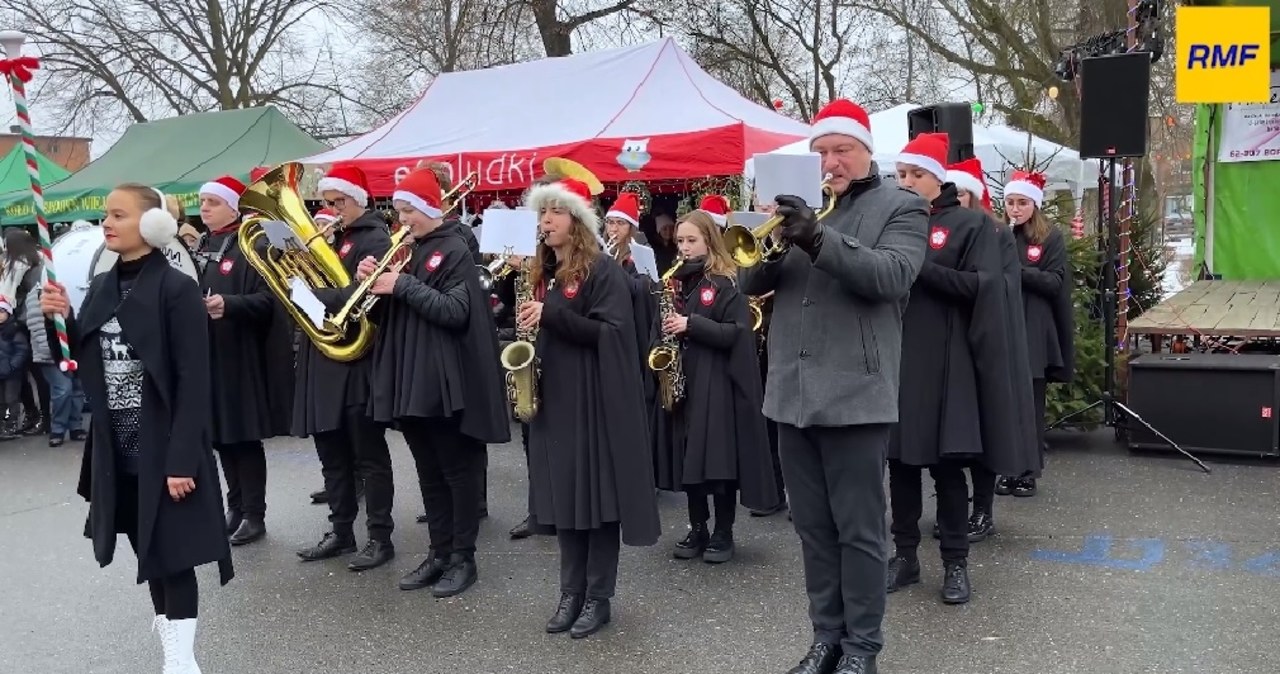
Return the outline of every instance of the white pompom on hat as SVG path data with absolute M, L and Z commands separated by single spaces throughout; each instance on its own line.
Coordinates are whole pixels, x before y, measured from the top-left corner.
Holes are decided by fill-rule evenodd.
M 160 201 L 160 206 L 151 208 L 141 215 L 139 226 L 140 233 L 144 241 L 153 248 L 163 248 L 175 240 L 178 230 L 178 222 L 165 206 L 166 200 L 164 195 L 159 189 L 151 188 Z

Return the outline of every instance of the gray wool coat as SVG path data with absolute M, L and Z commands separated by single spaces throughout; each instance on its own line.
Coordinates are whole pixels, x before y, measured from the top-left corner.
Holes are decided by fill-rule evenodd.
M 924 260 L 929 216 L 927 202 L 915 193 L 880 180 L 873 165 L 873 185 L 860 193 L 856 188 L 839 197 L 835 210 L 820 221 L 824 237 L 814 257 L 794 246 L 783 258 L 740 271 L 740 287 L 749 295 L 762 295 L 774 290 L 773 313 L 768 336 L 769 364 L 763 411 L 771 420 L 800 428 L 888 423 L 898 422 L 899 367 L 901 359 L 902 318 L 912 286 Z

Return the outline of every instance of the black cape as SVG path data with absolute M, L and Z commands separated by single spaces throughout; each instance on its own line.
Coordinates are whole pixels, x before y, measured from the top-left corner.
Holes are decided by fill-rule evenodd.
M 368 399 L 371 358 L 369 354 L 352 362 L 337 362 L 322 355 L 310 340 L 303 337 L 303 343 L 298 352 L 292 424 L 292 434 L 300 437 L 340 429 L 346 407 L 366 408 Z M 330 312 L 336 312 L 350 295 L 359 262 L 369 255 L 379 259 L 390 249 L 390 235 L 386 223 L 376 212 L 366 211 L 361 217 L 346 225 L 336 234 L 333 245 L 353 283 L 345 288 L 313 290 L 316 297 L 324 303 Z
M 390 297 L 382 297 L 378 337 L 373 350 L 369 414 L 376 422 L 389 423 L 406 418 L 434 418 L 459 417 L 461 433 L 484 443 L 502 443 L 511 440 L 503 377 L 498 364 L 498 340 L 489 302 L 481 288 L 476 267 L 463 237 L 457 231 L 441 228 L 417 241 Z
M 1074 320 L 1071 267 L 1065 236 L 1059 228 L 1053 227 L 1044 243 L 1036 245 L 1029 243 L 1021 226 L 1015 226 L 1013 230 L 1022 267 L 1021 273 L 1031 373 L 1036 378 L 1045 378 L 1048 382 L 1069 383 L 1074 376 Z
M 1037 429 L 1039 420 L 1036 414 L 1029 361 L 1024 311 L 1019 309 L 1023 307 L 1021 270 L 1016 241 L 1011 229 L 1003 223 L 988 217 L 988 223 L 996 232 L 999 240 L 1007 308 L 1006 314 L 1010 370 L 1011 375 L 1009 383 L 1012 407 L 1007 410 L 983 410 L 983 424 L 999 423 L 1002 417 L 1007 417 L 1011 424 L 1010 428 L 1015 446 L 1023 450 L 1023 461 L 1035 477 L 1043 467 L 1042 453 L 1039 449 Z
M 144 368 L 138 486 L 138 582 L 158 579 L 211 562 L 217 562 L 223 585 L 235 576 L 226 532 L 220 478 L 211 447 L 209 341 L 206 329 L 191 329 L 208 321 L 199 287 L 186 275 L 170 266 L 163 253 L 156 250 L 147 256 L 127 298 L 120 299 L 118 265 L 93 279 L 70 336 L 79 367 L 77 373 L 94 416 L 83 455 L 78 493 L 90 502 L 89 525 L 95 557 L 102 567 L 112 563 L 116 546 L 117 468 L 110 422 L 100 330 L 114 315 Z M 196 489 L 181 502 L 174 502 L 167 493 L 166 478 L 170 476 L 194 477 Z
M 654 323 L 657 310 L 657 301 L 654 289 L 654 283 L 648 274 L 638 271 L 632 259 L 628 258 L 621 263 L 623 270 L 627 272 L 632 302 L 634 323 L 636 330 L 637 344 L 641 346 L 639 356 L 646 407 L 653 402 L 656 391 L 653 377 L 644 375 L 648 374 L 647 353 L 643 346 L 649 342 L 651 327 Z
M 686 385 L 684 402 L 670 415 L 655 402 L 655 418 L 667 417 L 653 437 L 657 487 L 678 492 L 696 484 L 717 488 L 733 483 L 740 491 L 740 502 L 749 509 L 766 510 L 779 504 L 765 417 L 761 413 L 763 394 L 755 336 L 747 300 L 731 278 L 703 276 L 701 263 L 689 263 L 678 272 L 677 311 L 689 317 L 688 329 L 680 343 Z M 654 324 L 651 343 L 657 345 L 661 338 L 660 320 Z
M 1010 383 L 1014 375 L 1009 356 L 1009 324 L 1006 313 L 1017 309 L 1009 303 L 998 236 L 984 214 L 959 207 L 954 186 L 948 183 L 933 204 L 926 257 L 904 313 L 900 397 L 900 420 L 892 432 L 889 456 L 911 465 L 930 466 L 945 458 L 972 459 L 980 457 L 993 471 L 1008 475 L 1024 474 L 1027 449 L 1015 443 L 1014 424 L 1005 412 L 1015 406 Z
M 536 347 L 541 367 L 539 412 L 529 424 L 530 524 L 538 534 L 551 534 L 556 529 L 589 530 L 610 522 L 620 522 L 623 543 L 633 546 L 655 545 L 661 533 L 643 401 L 639 361 L 627 275 L 617 263 L 602 254 L 593 262 L 586 280 L 565 285 L 553 284 L 546 290 Z
M 224 317 L 218 320 L 208 319 L 213 390 L 212 439 L 216 445 L 255 441 L 290 434 L 294 378 L 292 342 L 294 325 L 259 274 L 248 262 L 237 244 L 238 225 L 206 237 L 194 257 L 199 271 L 202 295 L 222 295 L 225 308 Z M 265 239 L 260 254 L 265 255 Z

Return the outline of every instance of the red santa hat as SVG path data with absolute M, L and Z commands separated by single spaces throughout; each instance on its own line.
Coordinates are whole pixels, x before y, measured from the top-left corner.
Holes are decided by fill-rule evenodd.
M 363 207 L 368 205 L 370 193 L 367 179 L 363 171 L 356 166 L 335 166 L 322 178 L 318 181 L 317 192 L 332 191 L 337 191 L 352 199 L 359 205 Z
M 237 179 L 228 175 L 202 185 L 199 191 L 199 196 L 214 196 L 223 200 L 234 210 L 239 210 L 239 200 L 246 188 L 244 184 Z
M 979 159 L 975 157 L 951 164 L 948 168 L 946 181 L 954 184 L 957 188 L 962 189 L 981 200 L 983 208 L 987 210 L 991 209 L 989 194 L 986 184 L 984 173 Z
M 252 169 L 250 173 L 250 182 L 256 182 L 259 180 L 271 170 L 271 167 L 265 166 L 257 166 Z
M 324 223 L 334 222 L 338 220 L 337 214 L 331 208 L 323 208 L 315 213 L 314 219 L 319 222 Z
M 707 213 L 719 227 L 725 227 L 727 223 L 727 215 L 731 210 L 731 206 L 729 201 L 724 195 L 712 195 L 703 196 L 698 209 Z
M 631 224 L 634 227 L 638 227 L 639 209 L 638 199 L 636 194 L 627 192 L 621 192 L 606 214 L 606 218 L 614 218 L 624 220 Z
M 874 143 L 871 131 L 870 117 L 862 107 L 846 99 L 837 99 L 824 106 L 814 117 L 811 125 L 810 142 L 827 135 L 838 134 L 852 137 L 861 142 L 870 151 L 874 152 Z
M 178 222 L 172 213 L 167 209 L 166 198 L 163 192 L 155 188 L 151 188 L 159 200 L 159 206 L 148 209 L 141 217 L 139 223 L 139 230 L 142 237 L 147 244 L 156 249 L 164 248 L 175 240 L 178 230 Z
M 1004 196 L 1017 195 L 1025 197 L 1035 203 L 1037 208 L 1041 207 L 1043 203 L 1046 180 L 1043 174 L 1032 171 L 1017 170 L 1013 172 L 1010 180 L 1004 187 Z
M 416 169 L 404 177 L 397 186 L 393 194 L 393 200 L 406 202 L 414 208 L 432 218 L 439 218 L 443 215 L 441 189 L 435 172 L 430 169 Z
M 949 136 L 945 133 L 922 133 L 909 141 L 897 158 L 897 162 L 918 167 L 932 174 L 941 182 L 947 182 L 946 162 L 949 150 Z
M 568 209 L 575 218 L 585 225 L 599 236 L 598 232 L 602 221 L 593 205 L 590 189 L 584 182 L 569 177 L 551 183 L 535 186 L 526 193 L 524 205 L 535 212 L 540 212 L 543 208 L 560 207 Z

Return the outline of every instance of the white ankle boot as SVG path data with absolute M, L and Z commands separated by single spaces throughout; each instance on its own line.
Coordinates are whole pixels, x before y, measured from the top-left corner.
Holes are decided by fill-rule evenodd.
M 197 619 L 168 620 L 165 616 L 156 616 L 154 626 L 160 633 L 165 657 L 163 674 L 202 674 L 194 658 L 194 643 L 197 624 Z

